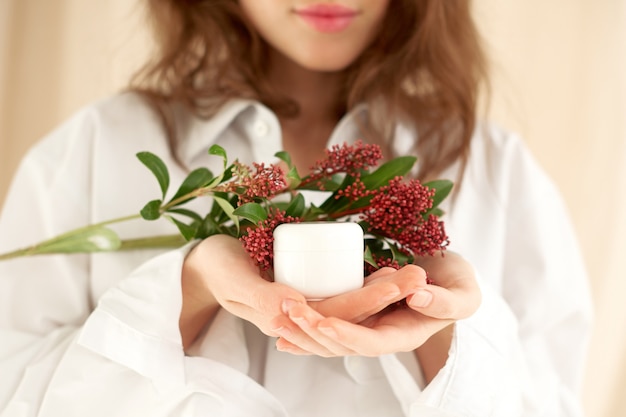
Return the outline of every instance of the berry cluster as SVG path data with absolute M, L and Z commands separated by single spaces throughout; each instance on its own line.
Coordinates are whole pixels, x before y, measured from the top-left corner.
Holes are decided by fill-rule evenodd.
M 325 158 L 315 163 L 308 176 L 298 180 L 298 185 L 290 189 L 285 181 L 283 171 L 273 165 L 269 167 L 255 164 L 255 175 L 249 175 L 250 169 L 241 164 L 236 165 L 233 176 L 237 178 L 234 189 L 238 190 L 240 204 L 264 200 L 267 205 L 267 216 L 246 229 L 240 238 L 246 250 L 263 271 L 272 268 L 273 253 L 272 249 L 274 228 L 283 223 L 306 221 L 335 221 L 339 220 L 358 221 L 366 237 L 365 245 L 370 254 L 366 268 L 368 272 L 384 266 L 399 268 L 420 256 L 431 255 L 444 250 L 448 244 L 443 222 L 439 220 L 434 202 L 436 190 L 415 179 L 406 180 L 400 175 L 391 176 L 388 172 L 397 172 L 398 162 L 391 160 L 385 168 L 370 172 L 370 168 L 375 167 L 383 157 L 379 146 L 358 142 L 353 145 L 334 146 L 326 151 Z M 309 189 L 326 190 L 324 184 L 332 178 L 335 185 L 331 196 L 319 207 L 301 207 L 305 204 L 274 205 L 270 200 L 278 194 L 289 193 L 293 201 L 299 189 Z M 336 175 L 341 177 L 337 183 Z
M 443 213 L 437 207 L 452 189 L 451 181 L 441 180 L 423 184 L 416 180 L 405 181 L 403 177 L 410 172 L 417 158 L 411 156 L 401 156 L 380 164 L 382 153 L 380 147 L 359 142 L 352 144 L 336 145 L 326 151 L 325 158 L 315 163 L 306 176 L 301 177 L 286 151 L 274 155 L 282 161 L 280 165 L 255 163 L 250 166 L 236 161 L 230 164 L 225 149 L 214 143 L 207 153 L 221 158 L 225 170 L 215 176 L 206 166 L 193 169 L 170 198 L 170 173 L 162 159 L 149 152 L 138 152 L 137 157 L 154 176 L 160 189 L 160 196 L 147 202 L 137 215 L 126 216 L 78 228 L 26 248 L 0 255 L 0 260 L 39 254 L 92 252 L 125 248 L 150 248 L 178 246 L 183 242 L 224 234 L 239 238 L 254 261 L 263 270 L 271 269 L 273 261 L 273 231 L 281 223 L 327 221 L 357 221 L 364 231 L 364 257 L 367 264 L 376 269 L 382 266 L 400 267 L 415 260 L 416 256 L 431 255 L 446 248 L 448 241 L 442 222 L 437 218 Z M 150 222 L 165 217 L 178 228 L 179 234 L 133 239 L 125 242 L 107 225 L 126 221 L 140 217 Z M 200 213 L 184 206 L 199 197 L 212 197 L 212 204 L 208 212 Z M 324 196 L 330 194 L 322 204 L 306 206 L 305 191 L 324 191 Z
M 310 174 L 303 181 L 302 185 L 316 182 L 319 187 L 323 190 L 323 183 L 319 181 L 325 178 L 329 178 L 336 174 L 346 174 L 358 177 L 361 170 L 366 170 L 377 165 L 379 161 L 383 158 L 382 152 L 379 146 L 363 144 L 363 141 L 358 141 L 351 145 L 345 144 L 341 146 L 339 145 L 334 145 L 329 149 L 325 149 L 325 158 L 316 162 L 310 169 Z
M 285 223 L 297 223 L 301 219 L 286 215 L 285 212 L 273 207 L 269 213 L 268 218 L 262 221 L 254 228 L 251 227 L 247 228 L 246 233 L 240 237 L 244 247 L 259 268 L 263 271 L 271 269 L 273 262 L 273 231 L 279 225 Z
M 435 216 L 431 214 L 424 218 L 424 214 L 432 208 L 435 191 L 423 185 L 417 180 L 404 181 L 402 177 L 395 177 L 388 184 L 369 193 L 373 195 L 370 205 L 364 208 L 360 218 L 365 221 L 370 233 L 395 240 L 399 245 L 399 249 L 406 254 L 414 256 L 432 255 L 436 252 L 444 249 L 448 242 L 443 223 Z
M 253 163 L 254 170 L 242 163 L 237 161 L 232 166 L 233 181 L 227 182 L 224 191 L 238 194 L 239 198 L 238 203 L 239 205 L 256 200 L 263 199 L 270 199 L 286 190 L 287 184 L 283 170 L 277 165 L 271 165 L 267 166 L 262 163 Z

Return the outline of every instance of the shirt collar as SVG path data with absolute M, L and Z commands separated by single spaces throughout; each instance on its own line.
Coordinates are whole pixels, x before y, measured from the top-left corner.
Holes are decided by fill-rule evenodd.
M 241 99 L 235 99 L 225 103 L 216 115 L 207 119 L 201 119 L 195 115 L 189 116 L 186 109 L 178 108 L 176 112 L 177 128 L 177 134 L 179 138 L 185 138 L 178 144 L 178 155 L 180 159 L 187 164 L 192 161 L 200 155 L 206 153 L 211 145 L 215 144 L 217 139 L 233 122 L 237 117 L 247 109 L 255 105 L 254 101 Z
M 183 162 L 188 163 L 206 153 L 210 146 L 218 142 L 219 137 L 232 128 L 239 122 L 245 120 L 246 124 L 250 125 L 250 120 L 258 120 L 250 127 L 256 134 L 251 134 L 248 138 L 252 153 L 255 162 L 273 162 L 273 156 L 278 150 L 282 150 L 282 138 L 280 124 L 274 112 L 260 102 L 247 99 L 233 99 L 226 103 L 215 115 L 208 119 L 201 119 L 196 116 L 188 116 L 181 108 L 176 117 L 183 123 L 176 123 L 179 127 L 178 136 L 186 139 L 181 142 L 178 148 L 178 156 Z M 345 143 L 352 144 L 364 136 L 361 129 L 370 111 L 366 104 L 360 103 L 343 116 L 333 131 L 327 144 L 327 148 Z M 415 137 L 415 132 L 406 123 L 398 123 L 395 128 L 394 135 L 394 151 L 398 154 L 405 154 L 409 152 Z M 260 135 L 261 130 L 271 130 L 272 135 Z

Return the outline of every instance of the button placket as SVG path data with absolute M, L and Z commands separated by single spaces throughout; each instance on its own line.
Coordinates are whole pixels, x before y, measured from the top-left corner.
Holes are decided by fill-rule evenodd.
M 268 109 L 258 104 L 250 115 L 250 119 L 248 119 L 247 131 L 250 136 L 255 162 L 276 163 L 275 153 L 282 149 L 280 125 L 275 115 Z

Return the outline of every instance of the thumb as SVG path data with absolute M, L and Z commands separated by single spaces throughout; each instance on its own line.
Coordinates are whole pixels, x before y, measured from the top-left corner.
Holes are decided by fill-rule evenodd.
M 419 312 L 427 316 L 439 319 L 450 319 L 457 320 L 469 317 L 477 310 L 481 302 L 481 294 L 478 286 L 469 284 L 465 286 L 448 289 L 434 285 L 428 285 L 417 290 L 406 299 L 408 306 L 414 310 Z

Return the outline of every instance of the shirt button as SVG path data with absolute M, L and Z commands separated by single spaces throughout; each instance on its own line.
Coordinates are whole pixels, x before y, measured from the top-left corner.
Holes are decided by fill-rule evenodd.
M 265 121 L 259 120 L 257 121 L 256 121 L 253 127 L 254 128 L 254 132 L 260 137 L 264 137 L 268 134 L 270 129 L 269 125 Z

